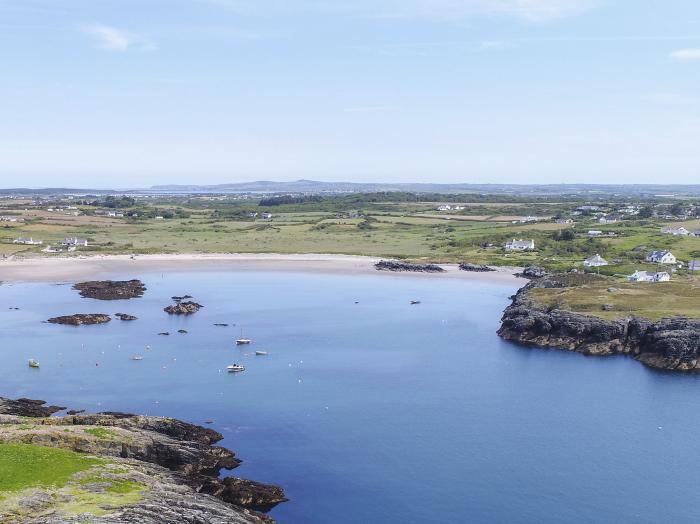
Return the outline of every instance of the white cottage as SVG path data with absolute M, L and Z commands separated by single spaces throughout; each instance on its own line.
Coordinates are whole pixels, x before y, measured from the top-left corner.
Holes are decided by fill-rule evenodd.
M 665 227 L 662 229 L 662 233 L 666 234 L 670 234 L 676 236 L 686 236 L 690 233 L 689 232 L 686 228 L 682 227 L 676 227 L 668 226 L 670 227 Z
M 584 260 L 584 266 L 589 267 L 598 267 L 607 266 L 609 263 L 603 258 L 599 254 L 595 254 L 595 255 L 588 258 Z
M 534 240 L 524 240 L 520 239 L 518 240 L 514 239 L 509 241 L 505 244 L 505 249 L 508 251 L 516 251 L 535 250 L 535 245 Z
M 657 250 L 658 251 L 653 251 L 647 255 L 646 260 L 648 262 L 660 264 L 675 264 L 677 261 L 676 257 L 669 251 L 665 251 Z
M 63 239 L 61 243 L 65 246 L 86 247 L 88 246 L 88 240 L 83 238 L 73 237 L 68 237 Z

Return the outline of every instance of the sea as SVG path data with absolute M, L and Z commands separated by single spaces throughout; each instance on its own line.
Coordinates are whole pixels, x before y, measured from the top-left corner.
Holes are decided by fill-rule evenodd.
M 656 372 L 627 357 L 590 357 L 564 351 L 525 348 L 496 336 L 502 312 L 522 281 L 387 274 L 341 274 L 277 271 L 178 271 L 108 274 L 111 279 L 142 278 L 148 289 L 141 299 L 108 301 L 81 298 L 69 283 L 5 283 L 0 286 L 0 396 L 40 398 L 73 409 L 122 411 L 174 417 L 212 428 L 225 435 L 221 444 L 235 451 L 243 465 L 228 474 L 283 486 L 290 500 L 269 512 L 279 523 L 402 523 L 695 523 L 700 521 L 700 506 L 694 504 L 700 482 L 700 409 L 700 376 Z M 44 323 L 58 314 L 120 312 L 136 315 L 139 320 L 78 327 Z M 186 293 L 205 307 L 191 316 L 169 316 L 162 309 Z M 226 373 L 227 364 L 244 364 L 243 373 Z M 235 346 L 241 335 L 254 341 L 248 346 Z M 39 370 L 27 367 L 29 357 L 41 361 Z

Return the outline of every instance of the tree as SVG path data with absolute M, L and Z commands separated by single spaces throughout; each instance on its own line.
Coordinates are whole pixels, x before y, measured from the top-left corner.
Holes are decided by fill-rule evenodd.
M 653 208 L 650 206 L 645 206 L 640 209 L 638 216 L 641 218 L 651 218 L 653 215 Z

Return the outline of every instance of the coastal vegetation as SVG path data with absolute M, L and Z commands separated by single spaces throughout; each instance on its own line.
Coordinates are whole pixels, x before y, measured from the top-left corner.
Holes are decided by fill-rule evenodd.
M 691 231 L 700 230 L 698 201 L 689 197 L 681 202 L 662 198 L 632 201 L 611 196 L 594 201 L 565 195 L 531 196 L 468 194 L 453 195 L 383 192 L 328 196 L 314 195 L 276 195 L 264 196 L 196 195 L 117 199 L 119 205 L 134 204 L 116 209 L 115 197 L 80 201 L 57 198 L 46 200 L 7 198 L 0 201 L 0 215 L 18 216 L 21 220 L 0 225 L 0 255 L 37 256 L 48 245 L 59 248 L 52 256 L 87 254 L 212 253 L 244 252 L 251 253 L 319 253 L 367 255 L 421 262 L 469 262 L 492 265 L 522 266 L 534 263 L 557 271 L 581 266 L 584 258 L 598 252 L 610 262 L 600 273 L 625 274 L 634 266 L 642 270 L 647 249 L 671 249 L 681 261 L 700 257 L 700 237 L 666 235 L 660 231 L 667 226 L 684 227 Z M 535 240 L 534 251 L 506 252 L 503 244 L 516 237 Z M 68 236 L 88 239 L 88 246 L 73 251 L 60 250 L 61 241 Z M 43 245 L 13 244 L 17 237 L 41 238 Z M 614 214 L 616 218 L 608 223 L 600 221 Z M 633 212 L 621 215 L 620 209 Z

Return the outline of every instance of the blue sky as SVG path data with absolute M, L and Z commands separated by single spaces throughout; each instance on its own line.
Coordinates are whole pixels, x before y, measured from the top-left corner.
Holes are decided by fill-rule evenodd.
M 62 185 L 135 187 L 167 182 L 220 183 L 260 179 L 312 178 L 321 180 L 540 183 L 579 182 L 700 183 L 700 1 L 691 0 L 355 0 L 0 0 L 0 187 Z

